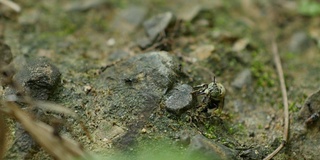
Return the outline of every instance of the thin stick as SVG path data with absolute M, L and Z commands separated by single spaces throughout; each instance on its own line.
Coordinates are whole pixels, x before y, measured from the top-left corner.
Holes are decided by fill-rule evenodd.
M 288 140 L 289 130 L 290 126 L 289 125 L 289 115 L 288 102 L 286 88 L 283 72 L 283 71 L 280 59 L 278 52 L 277 43 L 276 45 L 275 40 L 272 40 L 272 51 L 274 58 L 275 63 L 279 78 L 283 101 L 284 109 L 284 114 L 285 122 L 283 136 L 283 141 L 277 149 L 275 150 L 265 158 L 263 159 L 265 160 L 269 160 L 275 156 L 286 144 Z
M 7 0 L 0 0 L 0 4 L 1 3 L 9 7 L 14 10 L 14 11 L 19 12 L 21 11 L 21 7 L 17 4 L 14 2 Z

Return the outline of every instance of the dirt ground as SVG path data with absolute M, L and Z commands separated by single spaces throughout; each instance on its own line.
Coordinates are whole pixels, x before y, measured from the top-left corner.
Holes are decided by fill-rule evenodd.
M 176 145 L 177 137 L 181 137 L 181 132 L 188 131 L 200 134 L 238 152 L 235 159 L 261 159 L 276 149 L 281 142 L 284 124 L 284 113 L 279 80 L 272 53 L 272 41 L 276 42 L 281 60 L 288 94 L 290 119 L 290 137 L 286 147 L 273 159 L 316 159 L 320 145 L 318 132 L 319 126 L 309 130 L 304 123 L 309 117 L 300 115 L 300 110 L 304 105 L 306 98 L 319 89 L 320 75 L 320 23 L 319 16 L 320 4 L 316 1 L 291 1 L 287 0 L 261 1 L 248 0 L 234 1 L 187 0 L 170 1 L 150 0 L 121 1 L 111 0 L 79 1 L 56 0 L 46 1 L 29 1 L 15 0 L 22 7 L 22 12 L 16 13 L 5 6 L 1 5 L 1 27 L 3 31 L 4 42 L 10 46 L 14 58 L 13 62 L 18 63 L 23 58 L 45 57 L 61 71 L 61 83 L 49 97 L 49 101 L 55 102 L 71 109 L 79 115 L 93 137 L 93 140 L 88 139 L 78 121 L 69 117 L 62 117 L 64 129 L 62 130 L 64 134 L 81 143 L 85 149 L 99 157 L 105 156 L 111 159 L 127 159 L 134 155 L 123 156 L 124 152 L 117 147 L 118 142 L 122 144 L 121 137 L 133 134 L 138 143 L 126 149 L 125 153 L 135 151 L 135 159 L 148 159 L 153 152 L 147 149 L 159 147 L 162 152 L 174 157 L 178 157 L 186 152 L 186 147 L 180 144 Z M 179 83 L 185 83 L 191 86 L 212 82 L 213 77 L 227 89 L 223 109 L 210 118 L 200 118 L 195 107 L 190 109 L 181 115 L 177 115 L 167 112 L 161 96 L 157 105 L 152 111 L 131 109 L 121 98 L 115 100 L 116 91 L 108 86 L 119 83 L 108 81 L 104 82 L 107 73 L 113 73 L 108 67 L 116 73 L 125 65 L 128 59 L 145 53 L 160 50 L 165 50 L 180 63 L 180 70 L 185 74 L 185 78 L 178 78 Z M 175 19 L 160 41 L 146 47 L 139 46 L 139 42 L 146 36 L 143 22 L 155 15 L 169 11 L 174 15 Z M 32 159 L 52 159 L 41 149 L 34 153 Z M 109 108 L 113 102 L 127 107 L 115 111 Z M 251 157 L 242 151 L 251 149 L 260 152 Z M 14 141 L 14 126 L 7 145 L 9 149 Z M 125 79 L 126 83 L 136 83 L 131 79 Z M 165 156 L 158 155 L 159 159 L 169 158 Z M 5 90 L 4 86 L 1 93 Z

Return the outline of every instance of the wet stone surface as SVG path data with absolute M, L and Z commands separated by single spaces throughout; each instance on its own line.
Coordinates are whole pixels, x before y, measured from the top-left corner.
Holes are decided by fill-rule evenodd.
M 168 97 L 167 97 L 165 102 L 166 108 L 169 112 L 172 112 L 176 114 L 180 114 L 185 111 L 189 108 L 193 106 L 192 105 L 194 102 L 191 92 L 193 91 L 193 88 L 190 86 L 186 84 L 183 84 L 173 88 L 169 93 Z

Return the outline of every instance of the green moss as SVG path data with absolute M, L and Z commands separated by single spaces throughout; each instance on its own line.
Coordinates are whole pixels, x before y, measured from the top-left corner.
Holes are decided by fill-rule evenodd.
M 297 107 L 295 102 L 294 102 L 290 104 L 289 107 L 289 111 L 292 112 L 298 112 L 300 109 Z
M 217 129 L 216 126 L 209 123 L 206 123 L 205 125 L 206 131 L 203 133 L 205 137 L 209 138 L 210 139 L 216 139 L 217 138 L 216 133 L 215 133 Z
M 310 16 L 316 16 L 320 15 L 320 3 L 312 0 L 300 0 L 298 7 L 298 12 L 303 15 Z
M 232 135 L 236 134 L 237 133 L 243 133 L 245 130 L 245 128 L 243 124 L 235 124 L 237 125 L 233 125 L 228 128 L 228 133 Z
M 266 64 L 265 64 L 260 60 L 256 58 L 252 61 L 250 68 L 253 74 L 253 76 L 256 80 L 258 86 L 265 87 L 273 87 L 275 83 L 272 77 L 272 71 L 268 68 Z

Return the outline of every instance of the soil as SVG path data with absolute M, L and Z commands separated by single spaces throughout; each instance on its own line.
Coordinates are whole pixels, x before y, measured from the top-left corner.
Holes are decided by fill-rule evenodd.
M 260 159 L 266 156 L 281 144 L 284 124 L 284 114 L 279 79 L 274 63 L 271 43 L 275 41 L 279 49 L 288 94 L 290 119 L 290 137 L 286 147 L 273 159 L 314 159 L 320 155 L 317 150 L 320 146 L 318 125 L 311 129 L 306 127 L 304 122 L 309 118 L 308 114 L 299 115 L 307 97 L 319 89 L 320 71 L 320 26 L 319 15 L 306 11 L 307 3 L 283 0 L 279 1 L 255 1 L 251 0 L 231 1 L 213 1 L 208 0 L 196 1 L 162 1 L 158 0 L 150 1 L 137 0 L 133 1 L 99 0 L 87 2 L 61 0 L 41 1 L 28 1 L 16 0 L 23 10 L 18 14 L 3 6 L 0 27 L 3 31 L 4 42 L 10 47 L 13 55 L 13 63 L 18 63 L 24 58 L 31 59 L 45 56 L 61 73 L 61 83 L 49 97 L 49 101 L 55 102 L 71 109 L 79 115 L 92 136 L 91 141 L 86 135 L 78 120 L 62 115 L 63 125 L 61 132 L 82 144 L 85 149 L 98 157 L 114 159 L 147 159 L 156 154 L 160 160 L 168 156 L 179 157 L 189 151 L 181 138 L 186 133 L 189 138 L 199 133 L 207 138 L 229 148 L 217 156 L 230 151 L 234 159 Z M 227 89 L 223 109 L 210 113 L 203 113 L 195 105 L 183 113 L 176 114 L 167 111 L 163 100 L 166 94 L 176 85 L 185 84 L 192 86 L 211 83 L 213 78 Z M 135 75 L 121 67 L 134 65 L 134 58 L 152 52 L 165 50 L 177 65 L 167 71 L 169 75 L 145 77 Z M 170 11 L 175 16 L 160 40 L 153 40 L 153 44 L 142 47 L 138 45 L 146 36 L 143 22 L 152 17 Z M 41 149 L 30 159 L 53 159 Z M 12 133 L 6 147 L 10 148 L 14 140 L 14 125 L 10 125 Z M 151 83 L 158 80 L 163 86 L 140 84 Z M 139 89 L 150 96 L 140 94 Z M 138 106 L 138 104 L 148 105 L 153 107 Z M 199 105 L 201 97 L 197 97 Z M 146 71 L 151 74 L 154 70 Z M 145 64 L 139 61 L 140 65 Z

